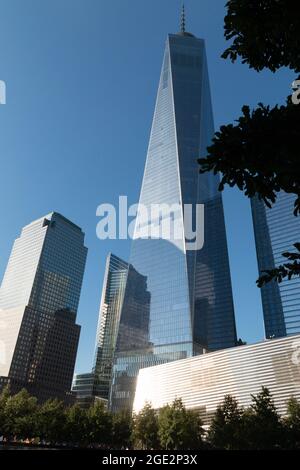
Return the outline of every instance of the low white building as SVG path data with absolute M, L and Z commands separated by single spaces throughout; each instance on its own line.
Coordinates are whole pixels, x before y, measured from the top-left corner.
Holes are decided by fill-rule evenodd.
M 292 396 L 300 401 L 300 334 L 277 339 L 269 340 L 255 344 L 236 347 L 220 351 L 209 353 L 140 370 L 138 377 L 133 410 L 138 413 L 146 402 L 150 402 L 154 408 L 158 409 L 171 402 L 176 398 L 181 398 L 186 408 L 199 410 L 205 425 L 209 423 L 217 407 L 223 400 L 225 395 L 229 394 L 236 397 L 240 405 L 246 407 L 251 404 L 251 394 L 256 394 L 260 392 L 263 385 L 270 390 L 279 413 L 285 415 L 287 400 Z

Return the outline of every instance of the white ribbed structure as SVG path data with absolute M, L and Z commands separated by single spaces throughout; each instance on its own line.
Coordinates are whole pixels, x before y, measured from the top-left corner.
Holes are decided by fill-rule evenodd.
M 182 398 L 184 405 L 188 408 L 200 410 L 205 423 L 208 423 L 218 404 L 222 402 L 225 395 L 229 394 L 236 397 L 240 405 L 247 407 L 251 402 L 251 394 L 256 394 L 260 391 L 262 386 L 268 387 L 274 399 L 275 404 L 280 414 L 285 414 L 287 401 L 292 395 L 300 401 L 300 334 L 250 345 L 242 346 L 211 353 L 140 370 L 138 378 L 133 410 L 138 413 L 146 401 L 151 402 L 155 410 L 178 398 Z

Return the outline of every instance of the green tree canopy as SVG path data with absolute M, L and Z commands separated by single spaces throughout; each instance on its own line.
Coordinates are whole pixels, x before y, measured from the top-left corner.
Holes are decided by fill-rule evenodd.
M 66 418 L 64 410 L 64 404 L 60 401 L 56 399 L 50 399 L 41 405 L 38 410 L 36 420 L 37 436 L 42 440 L 44 440 L 52 444 L 63 441 L 65 437 L 65 430 Z
M 87 410 L 82 408 L 77 404 L 65 409 L 65 437 L 66 441 L 73 444 L 84 445 L 87 443 L 87 435 L 88 423 Z
M 4 399 L 5 401 L 4 412 L 3 435 L 9 440 L 13 437 L 20 439 L 33 438 L 35 435 L 35 425 L 37 406 L 37 399 L 29 395 L 29 394 L 24 388 L 20 392 L 12 396 L 7 397 L 8 389 L 4 393 Z
M 112 437 L 112 417 L 110 413 L 106 410 L 104 404 L 96 401 L 94 405 L 89 408 L 87 415 L 87 438 L 89 443 L 94 444 L 105 447 L 107 445 L 111 443 Z
M 158 427 L 158 419 L 156 411 L 152 407 L 150 403 L 146 403 L 142 410 L 134 416 L 134 427 L 133 436 L 134 442 L 136 447 L 148 450 L 155 449 L 159 448 Z
M 223 402 L 217 409 L 208 432 L 206 441 L 202 441 L 203 430 L 198 413 L 192 410 L 186 410 L 180 398 L 156 412 L 148 403 L 133 420 L 129 412 L 125 411 L 112 415 L 100 402 L 85 410 L 76 404 L 68 407 L 58 400 L 49 400 L 41 405 L 24 390 L 11 397 L 9 386 L 0 393 L 0 411 L 1 425 L 0 434 L 4 434 L 8 441 L 15 439 L 19 441 L 27 439 L 38 438 L 53 445 L 66 443 L 85 447 L 94 445 L 106 448 L 130 448 L 134 439 L 136 448 L 150 449 L 183 450 L 206 448 L 214 448 L 231 450 L 248 449 L 252 450 L 285 448 L 294 449 L 300 448 L 300 404 L 294 397 L 288 401 L 287 414 L 283 419 L 279 417 L 269 390 L 263 387 L 261 392 L 256 396 L 252 396 L 252 405 L 247 409 L 240 408 L 235 398 L 226 395 Z
M 160 439 L 161 447 L 166 450 L 179 450 L 196 449 L 202 446 L 202 438 L 203 432 L 202 423 L 197 412 L 191 410 L 187 410 L 184 406 L 181 399 L 175 399 L 171 405 L 167 405 L 160 410 L 158 421 L 159 423 L 159 429 L 158 433 Z
M 287 411 L 287 416 L 285 419 L 285 425 L 287 429 L 288 447 L 295 449 L 300 449 L 300 403 L 296 399 L 292 397 L 288 402 Z
M 286 444 L 286 437 L 285 430 L 275 406 L 271 395 L 268 389 L 262 386 L 262 391 L 255 396 L 252 394 L 252 404 L 249 409 L 245 411 L 243 418 L 243 429 L 246 445 L 248 449 L 257 450 L 267 450 L 279 448 L 284 448 Z
M 119 448 L 117 449 L 126 448 L 131 448 L 132 444 L 133 423 L 132 416 L 130 412 L 126 410 L 123 410 L 114 414 L 113 417 L 112 444 L 113 448 Z
M 0 436 L 4 435 L 4 431 L 6 423 L 6 416 L 5 409 L 7 401 L 11 395 L 10 385 L 6 385 L 0 394 Z
M 212 445 L 212 446 L 220 449 L 233 450 L 237 450 L 243 448 L 244 444 L 243 423 L 242 419 L 243 415 L 243 411 L 239 406 L 237 400 L 228 394 L 224 399 L 223 403 L 219 405 L 213 418 L 208 434 L 208 440 Z

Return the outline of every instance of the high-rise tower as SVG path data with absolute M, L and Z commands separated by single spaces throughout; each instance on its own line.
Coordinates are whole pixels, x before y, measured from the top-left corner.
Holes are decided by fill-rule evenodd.
M 128 263 L 110 252 L 107 257 L 99 312 L 99 316 L 95 349 L 94 364 L 92 372 L 81 374 L 76 374 L 73 382 L 72 391 L 76 393 L 77 398 L 77 402 L 83 406 L 88 406 L 97 399 L 108 400 L 110 387 L 114 355 L 124 294 L 128 270 Z
M 232 347 L 236 344 L 236 331 L 223 209 L 221 194 L 218 190 L 219 178 L 211 174 L 199 174 L 197 158 L 204 155 L 214 133 L 212 109 L 204 40 L 196 38 L 185 30 L 185 17 L 183 12 L 180 33 L 168 35 L 166 45 L 140 198 L 140 204 L 147 208 L 154 204 L 165 205 L 179 205 L 179 221 L 183 227 L 184 205 L 204 204 L 204 244 L 202 249 L 190 250 L 185 226 L 181 238 L 175 241 L 159 237 L 148 239 L 139 238 L 136 232 L 132 245 L 130 265 L 122 310 L 116 350 L 111 398 L 112 409 L 116 410 L 125 407 L 131 407 L 134 396 L 136 378 L 139 368 L 188 357 L 210 350 Z M 136 227 L 141 225 L 138 215 Z M 158 223 L 152 219 L 147 225 Z
M 79 227 L 58 213 L 50 213 L 23 228 L 21 236 L 15 241 L 0 290 L 0 387 L 9 382 L 15 391 L 24 386 L 41 400 L 53 397 L 65 399 L 70 391 L 78 344 L 80 328 L 76 323 L 76 318 L 87 253 L 84 243 L 84 234 Z
M 128 263 L 111 253 L 109 253 L 107 260 L 103 287 L 100 307 L 96 343 L 94 363 L 93 371 L 95 375 L 95 387 L 98 395 L 104 399 L 108 399 L 111 377 L 114 353 L 119 325 L 121 309 L 123 300 L 128 268 Z
M 293 215 L 295 195 L 280 192 L 277 196 L 276 202 L 272 208 L 267 208 L 264 203 L 257 198 L 253 198 L 251 202 L 256 246 L 258 265 L 260 273 L 264 270 L 269 270 L 279 266 L 288 260 L 282 256 L 282 253 L 296 251 L 293 244 L 299 241 L 300 225 L 300 218 Z M 291 280 L 283 280 L 279 285 L 276 281 L 272 281 L 261 288 L 261 292 L 263 309 L 266 338 L 271 338 L 285 336 L 291 334 L 300 333 L 300 278 L 295 278 Z

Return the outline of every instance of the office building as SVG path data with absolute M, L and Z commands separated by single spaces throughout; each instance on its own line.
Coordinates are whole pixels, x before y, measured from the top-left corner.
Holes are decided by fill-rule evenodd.
M 107 258 L 101 298 L 96 340 L 94 363 L 92 373 L 76 374 L 73 382 L 72 391 L 76 393 L 78 403 L 82 405 L 92 404 L 95 399 L 108 400 L 110 387 L 113 361 L 122 305 L 128 270 L 128 264 L 120 258 L 110 252 Z
M 0 291 L 0 387 L 9 382 L 13 391 L 25 387 L 40 400 L 56 397 L 65 400 L 69 398 L 80 332 L 80 328 L 76 323 L 76 318 L 87 253 L 84 243 L 84 234 L 80 228 L 58 213 L 53 212 L 35 221 L 23 228 L 21 236 L 15 241 L 3 280 Z
M 288 261 L 281 253 L 297 251 L 293 245 L 299 241 L 300 225 L 300 217 L 293 216 L 295 195 L 279 192 L 275 203 L 270 209 L 265 206 L 264 202 L 255 197 L 251 201 L 256 246 L 259 274 L 261 275 L 263 270 L 273 269 Z M 261 288 L 261 292 L 263 309 L 266 338 L 280 337 L 292 334 L 300 333 L 300 277 L 295 277 L 290 280 L 286 279 L 279 283 L 272 281 Z
M 76 374 L 74 376 L 72 387 L 72 391 L 75 396 L 76 400 L 76 404 L 83 408 L 88 408 L 94 405 L 96 401 L 100 401 L 104 403 L 107 408 L 108 400 L 101 397 L 98 393 L 96 385 L 95 374 L 92 372 L 88 373 Z
M 197 158 L 204 155 L 214 133 L 212 109 L 204 39 L 199 39 L 185 31 L 185 18 L 183 13 L 180 33 L 168 35 L 164 56 L 139 204 L 149 210 L 147 218 L 138 213 L 130 258 L 131 273 L 127 280 L 116 348 L 110 405 L 113 410 L 132 407 L 137 375 L 140 368 L 194 356 L 206 350 L 211 351 L 231 347 L 236 344 L 236 332 L 222 198 L 218 189 L 219 177 L 212 174 L 199 174 Z M 155 217 L 150 210 L 153 206 L 178 206 L 172 217 L 179 227 L 179 237 L 171 235 L 168 240 L 160 231 L 157 236 L 147 238 L 141 235 L 144 229 L 157 225 L 162 228 L 165 217 L 161 212 Z M 204 245 L 195 245 L 191 249 L 191 237 L 186 228 L 183 216 L 189 204 L 195 213 L 196 204 L 204 206 L 204 223 L 200 216 L 199 232 L 204 233 Z M 133 283 L 134 276 L 140 281 Z

